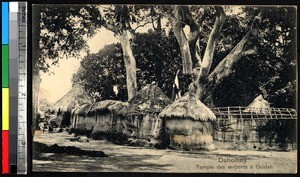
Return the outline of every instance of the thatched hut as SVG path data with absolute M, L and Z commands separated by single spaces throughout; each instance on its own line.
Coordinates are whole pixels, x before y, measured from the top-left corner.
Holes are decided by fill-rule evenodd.
M 81 85 L 78 84 L 74 85 L 70 91 L 50 107 L 50 113 L 55 114 L 56 114 L 54 121 L 61 127 L 65 127 L 71 124 L 70 123 L 71 112 L 73 109 L 78 107 L 86 103 L 91 104 L 93 101 L 92 97 L 87 93 Z
M 259 127 L 265 126 L 268 121 L 267 119 L 260 119 L 262 118 L 266 118 L 266 116 L 271 114 L 271 110 L 270 103 L 264 99 L 262 95 L 258 95 L 253 101 L 243 112 L 247 114 L 251 115 L 252 118 L 244 121 L 238 121 L 238 124 L 242 132 L 244 139 L 248 138 L 248 141 L 255 145 L 256 142 L 260 142 L 261 141 L 259 136 L 257 133 L 258 126 Z
M 211 150 L 215 149 L 214 145 L 212 144 L 213 140 L 212 133 L 213 133 L 211 120 L 212 121 L 216 120 L 216 117 L 214 113 L 199 100 L 193 97 L 187 94 L 177 100 L 172 104 L 168 106 L 158 116 L 162 118 L 165 125 L 165 141 L 169 141 L 169 146 L 178 149 L 189 150 L 193 149 L 198 150 L 202 149 Z
M 257 96 L 254 100 L 244 111 L 245 112 L 255 113 L 260 114 L 269 114 L 270 112 L 270 103 L 264 99 L 262 95 Z
M 120 121 L 120 118 L 122 111 L 126 110 L 128 104 L 120 101 L 112 100 L 103 100 L 105 101 L 101 101 L 91 104 L 86 104 L 76 109 L 72 112 L 72 117 L 73 121 L 72 126 L 74 128 L 92 130 L 95 132 L 97 131 L 106 132 L 112 132 L 116 130 L 117 126 L 117 125 Z
M 91 108 L 92 108 L 92 104 L 84 104 L 72 110 L 71 115 L 71 126 L 72 128 L 85 129 L 92 129 L 86 123 L 86 121 L 87 115 Z
M 128 124 L 132 126 L 131 130 L 132 132 L 131 136 L 140 139 L 152 140 L 157 139 L 160 133 L 162 122 L 158 115 L 164 108 L 172 103 L 172 100 L 166 96 L 160 88 L 156 85 L 152 84 L 148 84 L 137 93 L 133 98 L 129 100 L 129 106 L 126 112 L 127 116 L 129 120 Z
M 120 118 L 122 111 L 121 113 L 122 110 L 127 108 L 127 103 L 121 102 L 122 101 L 110 100 L 106 100 L 95 103 L 90 111 L 89 110 L 88 116 L 89 118 L 94 119 L 95 123 L 95 131 L 111 132 L 115 132 L 116 130 L 117 125 L 120 124 Z

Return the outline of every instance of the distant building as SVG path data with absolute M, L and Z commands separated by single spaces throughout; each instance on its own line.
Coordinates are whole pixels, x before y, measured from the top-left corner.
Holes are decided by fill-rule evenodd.
M 70 125 L 71 124 L 70 120 L 71 116 L 71 111 L 76 108 L 84 104 L 89 104 L 93 103 L 93 99 L 84 89 L 82 85 L 77 84 L 75 85 L 74 85 L 70 91 L 55 103 L 49 108 L 50 113 L 56 115 L 51 119 L 54 121 L 61 127 L 65 127 Z

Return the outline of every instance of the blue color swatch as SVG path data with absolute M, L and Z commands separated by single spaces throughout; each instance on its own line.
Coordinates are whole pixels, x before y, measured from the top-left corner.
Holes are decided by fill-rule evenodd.
M 2 44 L 8 44 L 9 42 L 9 32 L 8 34 L 9 30 L 9 2 L 2 2 Z

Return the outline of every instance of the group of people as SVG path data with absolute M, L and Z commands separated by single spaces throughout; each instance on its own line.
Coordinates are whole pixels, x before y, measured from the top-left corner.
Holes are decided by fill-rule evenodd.
M 58 128 L 58 126 L 56 122 L 52 119 L 49 117 L 51 117 L 50 115 L 46 113 L 47 114 L 40 114 L 38 115 L 39 119 L 38 119 L 39 121 L 38 126 L 39 124 L 39 129 L 43 131 L 43 133 L 47 131 L 50 133 L 52 133 L 54 130 L 54 128 Z

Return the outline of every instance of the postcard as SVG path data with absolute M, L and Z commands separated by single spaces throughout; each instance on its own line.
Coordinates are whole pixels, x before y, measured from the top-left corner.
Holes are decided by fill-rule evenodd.
M 33 4 L 32 9 L 32 36 L 33 126 L 33 158 L 32 167 L 34 172 L 135 172 L 170 173 L 297 173 L 297 128 L 296 91 L 297 85 L 296 74 L 297 56 L 296 28 L 297 6 L 197 5 L 139 5 L 63 4 Z

